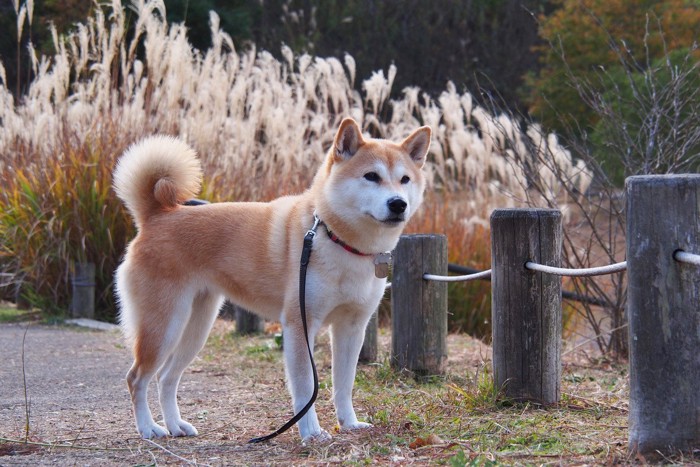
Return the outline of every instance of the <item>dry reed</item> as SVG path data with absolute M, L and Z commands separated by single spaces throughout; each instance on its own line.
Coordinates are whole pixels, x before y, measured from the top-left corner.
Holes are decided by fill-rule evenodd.
M 590 176 L 585 167 L 575 163 L 553 135 L 547 135 L 534 125 L 526 128 L 504 116 L 494 116 L 475 104 L 469 92 L 459 93 L 452 82 L 436 101 L 412 87 L 404 90 L 402 99 L 389 99 L 396 68 L 391 66 L 386 77 L 380 70 L 362 83 L 364 97 L 354 90 L 355 60 L 296 56 L 287 48 L 283 49 L 284 62 L 277 61 L 269 52 L 252 49 L 238 53 L 229 35 L 220 29 L 218 16 L 212 11 L 210 18 L 213 47 L 201 53 L 190 46 L 184 26 L 164 23 L 165 7 L 162 1 L 134 0 L 130 6 L 137 14 L 133 33 L 127 30 L 128 14 L 119 0 L 113 0 L 107 12 L 100 10 L 64 38 L 54 34 L 55 55 L 37 57 L 32 48 L 34 77 L 25 96 L 17 103 L 6 86 L 0 86 L 0 118 L 3 124 L 0 134 L 2 169 L 11 170 L 16 160 L 16 147 L 31 147 L 26 163 L 43 164 L 60 157 L 61 129 L 68 128 L 83 141 L 104 121 L 114 122 L 119 139 L 128 143 L 155 132 L 177 134 L 190 142 L 200 151 L 210 176 L 227 178 L 222 187 L 229 186 L 232 179 L 243 186 L 227 188 L 230 192 L 248 198 L 270 195 L 280 187 L 303 188 L 331 142 L 338 121 L 349 114 L 382 138 L 400 138 L 418 124 L 428 124 L 436 131 L 428 169 L 433 187 L 471 188 L 474 205 L 481 207 L 495 199 L 502 205 L 501 193 L 521 195 L 525 174 L 513 155 L 530 162 L 553 159 L 556 165 L 566 172 L 582 192 Z M 558 179 L 550 176 L 546 165 L 540 165 L 539 178 L 555 193 L 559 193 Z M 530 154 L 522 141 L 529 137 L 543 154 Z

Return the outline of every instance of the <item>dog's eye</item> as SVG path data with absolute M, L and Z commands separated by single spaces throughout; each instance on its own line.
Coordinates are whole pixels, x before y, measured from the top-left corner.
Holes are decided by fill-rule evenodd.
M 409 183 L 411 179 L 407 176 L 403 176 L 401 180 L 401 184 L 405 184 Z
M 369 172 L 365 174 L 364 173 L 364 178 L 369 181 L 377 183 L 381 181 L 381 177 L 375 172 Z

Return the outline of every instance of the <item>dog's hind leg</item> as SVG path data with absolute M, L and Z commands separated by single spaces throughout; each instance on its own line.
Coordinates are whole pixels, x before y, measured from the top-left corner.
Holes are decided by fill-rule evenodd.
M 137 429 L 141 437 L 145 439 L 165 437 L 168 434 L 166 430 L 155 422 L 148 406 L 147 397 L 147 391 L 148 385 L 155 372 L 150 370 L 148 365 L 144 366 L 136 359 L 127 374 L 127 383 L 131 396 L 134 413 L 136 421 Z
M 198 434 L 194 426 L 182 419 L 177 402 L 177 391 L 181 376 L 184 371 L 204 345 L 220 308 L 222 300 L 219 296 L 208 292 L 201 292 L 195 296 L 192 306 L 192 311 L 190 315 L 178 344 L 173 350 L 158 374 L 158 383 L 160 404 L 166 426 L 172 436 L 193 436 Z
M 149 340 L 149 335 L 143 333 L 136 336 L 134 348 L 135 360 L 126 377 L 127 383 L 131 397 L 137 429 L 142 438 L 147 439 L 167 436 L 168 432 L 154 421 L 152 414 L 148 405 L 148 387 L 150 382 L 164 358 L 159 356 L 157 351 L 153 350 L 152 344 L 146 344 Z
M 124 306 L 137 305 L 149 314 L 140 317 L 133 330 L 134 346 L 134 363 L 127 374 L 127 382 L 131 396 L 138 432 L 144 439 L 167 436 L 168 431 L 154 421 L 152 414 L 148 405 L 148 385 L 160 367 L 162 367 L 179 343 L 182 332 L 182 322 L 186 323 L 190 318 L 192 297 L 181 296 L 174 300 L 164 292 L 161 296 L 149 297 L 150 303 L 129 304 Z

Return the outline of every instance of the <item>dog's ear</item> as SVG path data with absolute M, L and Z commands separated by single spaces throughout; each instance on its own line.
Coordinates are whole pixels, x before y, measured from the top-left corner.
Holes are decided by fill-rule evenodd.
M 355 121 L 351 118 L 345 118 L 341 123 L 334 141 L 334 155 L 337 160 L 341 161 L 351 158 L 364 143 L 359 127 Z
M 423 126 L 416 130 L 403 141 L 402 148 L 407 151 L 413 161 L 420 167 L 424 165 L 431 141 L 431 128 L 428 126 Z

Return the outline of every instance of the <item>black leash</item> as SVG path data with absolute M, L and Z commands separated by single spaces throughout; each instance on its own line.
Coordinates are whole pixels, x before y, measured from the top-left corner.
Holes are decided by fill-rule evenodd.
M 299 300 L 302 323 L 313 374 L 314 384 L 314 391 L 308 403 L 293 417 L 281 427 L 272 433 L 267 435 L 249 440 L 248 443 L 258 443 L 270 440 L 283 433 L 296 424 L 310 409 L 313 405 L 317 397 L 319 388 L 317 371 L 313 356 L 313 352 L 309 341 L 305 305 L 305 289 L 307 268 L 309 263 L 312 250 L 313 242 L 320 220 L 314 213 L 314 223 L 311 229 L 308 230 L 304 238 L 300 264 Z

